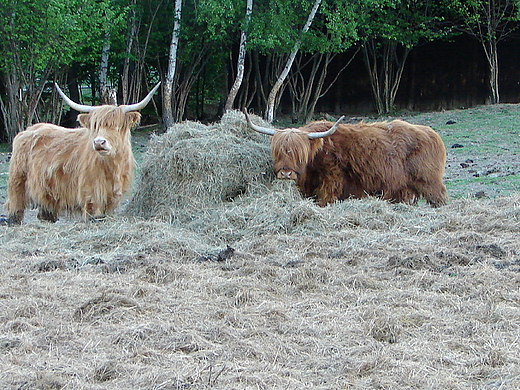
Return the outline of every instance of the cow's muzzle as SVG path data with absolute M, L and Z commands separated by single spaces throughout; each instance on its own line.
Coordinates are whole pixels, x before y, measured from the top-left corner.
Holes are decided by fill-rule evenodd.
M 111 147 L 109 141 L 102 137 L 96 137 L 93 141 L 93 149 L 103 155 L 109 154 L 111 150 Z
M 297 174 L 295 171 L 291 170 L 282 170 L 284 169 L 277 171 L 277 179 L 286 180 L 297 180 L 298 175 Z

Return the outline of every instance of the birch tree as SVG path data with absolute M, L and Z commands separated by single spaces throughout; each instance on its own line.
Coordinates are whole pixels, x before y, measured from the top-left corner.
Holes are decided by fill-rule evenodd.
M 179 44 L 181 23 L 182 0 L 175 0 L 174 18 L 174 22 L 170 47 L 167 73 L 163 89 L 163 118 L 164 126 L 167 128 L 171 127 L 174 123 L 174 119 L 172 107 L 174 88 L 174 82 L 176 70 L 177 58 L 177 53 Z
M 459 23 L 458 28 L 476 38 L 482 46 L 488 63 L 489 75 L 488 83 L 490 92 L 489 101 L 492 105 L 500 102 L 499 83 L 499 71 L 498 44 L 518 29 L 518 22 L 520 19 L 520 1 L 516 0 L 461 0 L 454 2 L 454 7 L 459 17 Z
M 444 2 L 437 0 L 398 0 L 394 1 L 382 0 L 370 0 L 361 7 L 359 12 L 364 18 L 364 37 L 365 41 L 362 47 L 365 63 L 370 79 L 375 105 L 379 114 L 388 113 L 394 108 L 394 103 L 397 95 L 408 56 L 411 50 L 421 43 L 444 37 L 448 34 L 449 30 L 444 21 L 446 10 Z
M 281 73 L 272 88 L 269 94 L 268 98 L 266 111 L 265 116 L 266 121 L 270 123 L 274 120 L 274 114 L 275 106 L 278 94 L 289 73 L 295 58 L 301 45 L 301 40 L 297 40 L 293 47 L 293 48 Z M 320 5 L 322 0 L 315 0 L 314 4 L 309 14 L 306 22 L 302 29 L 302 33 L 305 34 L 309 29 L 312 23 Z
M 288 84 L 291 98 L 293 121 L 302 122 L 309 122 L 312 118 L 317 101 L 324 96 L 339 79 L 341 74 L 345 71 L 360 50 L 358 31 L 360 22 L 356 6 L 352 0 L 328 0 L 321 5 L 320 10 L 322 17 L 316 18 L 313 24 L 313 34 L 307 34 L 304 45 L 296 59 L 288 79 Z M 329 68 L 334 63 L 335 74 L 329 74 Z
M 163 31 L 171 31 L 171 24 L 167 27 L 168 18 L 163 15 L 172 14 L 167 8 L 164 0 L 131 0 L 127 25 L 126 41 L 122 43 L 121 50 L 124 50 L 122 65 L 120 90 L 123 104 L 129 104 L 141 99 L 143 86 L 150 85 L 151 76 L 156 70 L 156 59 L 168 55 L 171 33 L 164 36 Z M 156 78 L 153 77 L 155 83 Z
M 101 34 L 97 40 L 93 34 L 93 41 L 96 46 L 98 44 L 101 49 L 99 60 L 98 83 L 100 102 L 103 104 L 117 104 L 116 93 L 114 86 L 110 81 L 111 70 L 115 69 L 114 64 L 118 62 L 118 57 L 111 61 L 113 42 L 119 43 L 121 34 L 125 25 L 125 22 L 128 18 L 129 7 L 118 0 L 104 0 L 95 3 L 96 8 L 94 18 L 98 20 L 101 27 Z M 117 46 L 114 53 L 117 53 L 119 48 Z M 99 49 L 93 51 L 98 52 Z
M 237 62 L 237 73 L 232 87 L 231 88 L 226 101 L 225 108 L 226 111 L 231 110 L 232 108 L 239 89 L 241 87 L 243 79 L 245 66 L 246 49 L 247 39 L 247 32 L 250 22 L 253 5 L 253 0 L 247 0 L 246 7 L 246 13 L 244 25 L 242 29 L 239 47 L 239 52 Z
M 111 92 L 108 83 L 109 60 L 111 44 L 110 40 L 111 36 L 109 29 L 107 28 L 105 31 L 102 49 L 101 54 L 99 74 L 99 91 L 101 103 L 104 104 L 114 105 L 117 103 L 115 95 Z

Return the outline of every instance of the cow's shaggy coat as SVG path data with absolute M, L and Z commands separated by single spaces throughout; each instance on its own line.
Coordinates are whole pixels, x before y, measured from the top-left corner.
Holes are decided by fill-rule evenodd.
M 79 114 L 78 119 L 82 128 L 70 129 L 46 123 L 39 123 L 18 134 L 13 141 L 13 151 L 9 169 L 8 199 L 5 206 L 8 211 L 8 224 L 18 224 L 22 221 L 26 207 L 31 204 L 39 209 L 38 218 L 54 222 L 61 212 L 73 212 L 80 211 L 85 219 L 96 219 L 112 212 L 118 205 L 123 195 L 131 186 L 134 167 L 134 159 L 131 147 L 130 130 L 140 119 L 139 112 L 126 112 L 119 106 L 99 106 L 87 114 Z
M 411 124 L 401 120 L 395 120 L 390 122 L 349 124 L 339 124 L 336 131 L 331 135 L 323 138 L 316 137 L 317 133 L 329 130 L 334 125 L 327 121 L 314 122 L 299 129 L 275 130 L 272 134 L 271 146 L 275 172 L 278 178 L 295 180 L 302 194 L 307 197 L 314 197 L 321 206 L 343 199 L 364 197 L 370 195 L 397 202 L 415 203 L 423 197 L 431 206 L 436 207 L 446 203 L 447 195 L 443 180 L 446 158 L 445 146 L 439 135 L 430 127 Z

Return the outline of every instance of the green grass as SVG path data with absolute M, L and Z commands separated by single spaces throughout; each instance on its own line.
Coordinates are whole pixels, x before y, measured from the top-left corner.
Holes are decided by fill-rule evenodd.
M 469 196 L 473 196 L 478 192 L 483 191 L 488 197 L 505 196 L 520 191 L 520 128 L 519 124 L 520 112 L 520 106 L 513 104 L 504 104 L 491 106 L 481 106 L 469 109 L 417 114 L 402 118 L 413 123 L 428 125 L 435 129 L 441 136 L 446 146 L 448 157 L 448 165 L 445 178 L 447 188 L 451 198 L 459 198 Z M 460 164 L 469 162 L 469 167 L 462 169 Z M 461 149 L 451 147 L 456 144 L 462 145 Z
M 11 148 L 10 149 L 10 144 L 4 143 L 0 143 L 0 153 L 5 153 L 10 152 Z
M 493 188 L 493 193 L 499 196 L 507 196 L 520 191 L 520 174 L 498 177 L 477 177 L 470 179 L 465 178 L 461 179 L 452 179 L 446 181 L 446 186 L 452 198 L 459 198 L 474 194 L 479 191 L 479 187 L 490 196 L 490 193 L 485 191 Z M 470 189 L 465 194 L 464 188 Z
M 8 174 L 7 174 L 9 167 L 8 158 L 6 154 L 10 151 L 10 144 L 0 144 L 0 215 L 3 211 L 2 205 L 5 200 L 5 196 L 3 195 L 7 193 L 7 188 Z

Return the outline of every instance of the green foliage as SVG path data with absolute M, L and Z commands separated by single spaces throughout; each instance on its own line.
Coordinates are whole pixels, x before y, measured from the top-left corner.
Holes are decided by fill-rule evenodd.
M 94 2 L 87 0 L 0 0 L 0 44 L 2 51 L 0 58 L 0 69 L 11 71 L 14 66 L 35 72 L 41 72 L 47 69 L 61 67 L 69 65 L 73 62 L 86 63 L 98 61 L 101 48 L 101 42 L 107 29 L 114 38 L 119 36 L 125 24 L 127 8 L 120 4 L 115 0 L 103 0 Z M 119 38 L 122 43 L 125 38 Z
M 87 34 L 80 24 L 78 17 L 82 10 L 80 1 L 76 0 L 67 1 L 59 0 L 36 1 L 32 0 L 0 0 L 0 43 L 2 50 L 2 56 L 0 56 L 0 67 L 5 69 L 13 66 L 15 61 L 22 66 L 40 70 L 50 63 L 58 64 L 67 62 L 77 55 L 77 44 L 86 38 Z
M 360 0 L 360 14 L 364 17 L 363 34 L 366 38 L 372 38 L 399 43 L 405 47 L 411 48 L 424 41 L 430 41 L 448 36 L 452 31 L 445 22 L 450 0 Z
M 109 37 L 111 46 L 110 59 L 110 63 L 115 65 L 121 62 L 125 55 L 127 22 L 130 9 L 128 5 L 128 1 L 122 0 L 100 0 L 93 2 L 86 0 L 81 0 L 83 3 L 82 17 L 80 21 L 82 30 L 87 32 L 85 39 L 78 43 L 77 48 L 77 55 L 74 60 L 74 64 L 77 73 L 81 81 L 86 80 L 90 81 L 91 76 L 99 71 L 99 63 L 102 49 L 105 39 Z M 111 66 L 109 69 L 109 79 L 118 80 L 118 66 Z
M 241 26 L 239 22 L 245 13 L 245 2 L 240 0 L 202 0 L 197 3 L 197 23 L 204 27 L 204 33 L 207 38 L 213 40 L 220 40 L 228 38 L 229 35 L 239 30 Z
M 314 3 L 308 0 L 301 1 L 293 0 L 268 0 L 260 2 L 254 4 L 253 9 L 252 21 L 250 26 L 249 37 L 249 49 L 256 50 L 265 53 L 273 51 L 278 52 L 289 52 L 297 41 L 301 38 L 301 30 Z
M 490 2 L 489 0 L 452 0 L 450 6 L 450 10 L 460 29 L 464 30 L 484 41 L 497 41 L 509 35 L 514 31 L 518 29 L 518 21 L 520 21 L 520 0 L 510 0 Z
M 173 22 L 173 1 L 150 0 L 0 0 L 0 77 L 17 69 L 22 71 L 17 78 L 28 84 L 27 79 L 38 80 L 55 70 L 73 67 L 80 82 L 96 80 L 104 40 L 109 37 L 111 44 L 109 78 L 114 81 L 120 77 L 123 64 L 127 57 L 139 64 L 142 74 L 156 76 L 166 69 Z M 300 50 L 304 53 L 341 53 L 368 39 L 374 40 L 377 50 L 389 43 L 408 50 L 421 43 L 445 37 L 452 32 L 449 27 L 454 22 L 447 19 L 447 11 L 455 12 L 468 25 L 477 25 L 484 20 L 482 14 L 474 11 L 489 1 L 479 0 L 323 0 L 312 25 L 306 34 L 301 31 L 315 0 L 254 0 L 251 22 L 248 27 L 248 49 L 267 54 L 282 54 L 290 52 L 296 42 L 301 42 Z M 231 73 L 225 66 L 237 44 L 245 21 L 246 0 L 184 0 L 178 61 L 180 73 L 190 67 L 201 52 L 204 56 L 201 77 L 205 96 L 216 100 L 227 87 Z M 514 12 L 509 13 L 505 21 L 519 20 L 519 0 L 498 2 L 508 4 Z M 134 17 L 138 30 L 131 53 L 127 53 L 128 35 Z
M 345 51 L 359 39 L 358 32 L 360 19 L 358 15 L 359 8 L 355 1 L 345 0 L 324 0 L 321 5 L 311 27 L 307 33 L 302 36 L 301 30 L 306 21 L 314 2 L 309 1 L 277 0 L 257 2 L 253 8 L 253 18 L 249 35 L 249 49 L 258 50 L 264 53 L 273 52 L 289 52 L 297 41 L 302 41 L 301 51 L 312 53 L 339 52 Z
M 359 40 L 359 20 L 356 6 L 353 1 L 338 0 L 326 2 L 322 7 L 322 13 L 325 20 L 326 36 L 326 41 L 324 47 L 330 51 L 335 52 L 340 52 L 346 50 L 354 43 Z
M 87 2 L 85 10 L 89 12 L 89 17 L 83 21 L 83 28 L 90 32 L 87 37 L 87 40 L 81 45 L 83 57 L 99 61 L 99 57 L 106 33 L 110 36 L 111 46 L 115 48 L 114 53 L 118 52 L 117 48 L 123 48 L 125 44 L 125 31 L 127 24 L 128 14 L 130 8 L 125 0 L 99 0 L 94 3 Z

